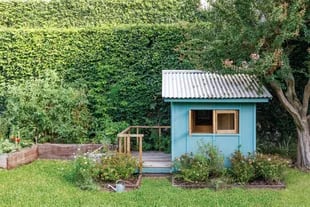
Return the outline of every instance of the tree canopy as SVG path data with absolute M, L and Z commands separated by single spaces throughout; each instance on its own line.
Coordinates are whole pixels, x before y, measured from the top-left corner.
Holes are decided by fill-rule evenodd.
M 264 82 L 269 84 L 282 105 L 285 109 L 292 117 L 296 126 L 298 137 L 298 158 L 297 162 L 298 166 L 310 169 L 310 146 L 309 125 L 310 121 L 309 108 L 310 86 L 310 66 L 309 62 L 310 58 L 309 2 L 305 0 L 250 0 L 246 1 L 240 0 L 218 0 L 210 2 L 212 6 L 206 11 L 210 25 L 210 30 L 207 31 L 203 29 L 198 31 L 193 35 L 188 37 L 188 41 L 181 45 L 178 49 L 194 62 L 198 67 L 218 72 L 243 73 L 247 73 L 254 74 Z

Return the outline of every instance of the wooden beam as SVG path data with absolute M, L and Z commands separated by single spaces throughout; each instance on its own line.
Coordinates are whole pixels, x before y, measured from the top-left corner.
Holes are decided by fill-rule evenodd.
M 142 136 L 140 136 L 139 139 L 139 169 L 141 170 L 139 170 L 141 174 L 142 172 Z
M 122 151 L 122 137 L 118 137 L 118 152 L 121 153 Z
M 131 149 L 130 148 L 130 136 L 128 136 L 126 137 L 127 147 L 126 154 L 130 154 Z

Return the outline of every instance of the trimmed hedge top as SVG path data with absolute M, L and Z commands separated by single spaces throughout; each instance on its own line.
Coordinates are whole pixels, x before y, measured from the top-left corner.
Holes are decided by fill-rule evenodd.
M 60 28 L 67 27 L 78 27 L 99 26 L 105 24 L 121 24 L 160 23 L 172 23 L 182 21 L 187 21 L 192 22 L 199 18 L 198 12 L 199 0 L 90 0 L 56 0 L 44 1 L 30 0 L 24 1 L 14 0 L 12 1 L 0 1 L 0 26 L 5 27 L 21 28 L 56 27 Z

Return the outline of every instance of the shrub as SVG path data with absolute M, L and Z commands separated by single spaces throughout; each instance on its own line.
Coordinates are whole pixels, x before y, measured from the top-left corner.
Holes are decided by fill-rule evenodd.
M 6 153 L 13 152 L 19 149 L 20 148 L 19 144 L 18 147 L 16 144 L 11 142 L 7 139 L 6 139 L 2 141 L 0 141 L 0 154 L 2 153 Z
M 209 175 L 211 178 L 216 177 L 220 177 L 224 174 L 225 170 L 224 165 L 224 156 L 222 155 L 217 147 L 210 144 L 205 144 L 202 142 L 200 143 L 199 144 L 199 151 L 198 149 L 199 154 L 200 154 L 206 158 L 209 168 Z
M 262 179 L 266 181 L 271 183 L 274 182 L 280 182 L 283 178 L 283 172 L 290 162 L 286 159 L 279 157 L 281 156 L 275 155 L 270 155 L 266 154 L 266 155 L 258 153 L 255 157 L 255 162 L 253 163 L 255 170 L 257 179 Z
M 222 177 L 225 171 L 224 164 L 224 157 L 220 153 L 218 149 L 210 144 L 204 144 L 203 142 L 199 142 L 199 148 L 198 153 L 194 155 L 192 154 L 184 154 L 179 158 L 174 161 L 174 167 L 177 172 L 176 178 L 187 182 L 206 182 L 213 178 L 217 178 Z
M 184 154 L 178 158 L 174 161 L 174 167 L 178 172 L 175 177 L 178 179 L 188 182 L 207 182 L 209 179 L 209 166 L 207 160 L 204 156 L 198 155 L 188 154 Z
M 168 23 L 180 21 L 195 21 L 201 15 L 198 10 L 198 0 L 146 0 L 148 1 L 134 0 L 127 1 L 121 0 L 94 0 L 90 1 L 80 0 L 56 0 L 50 1 L 38 0 L 18 1 L 0 1 L 0 23 L 1 27 L 12 27 L 16 28 L 31 27 L 80 27 L 101 26 L 107 24 L 120 24 L 163 23 Z
M 1 94 L 5 99 L 5 106 L 6 110 L 1 114 L 0 123 L 5 123 L 5 127 L 1 127 L 0 130 L 2 130 L 1 134 L 6 134 L 6 135 L 14 133 L 14 129 L 18 129 L 22 137 L 25 137 L 29 139 L 37 138 L 45 138 L 43 141 L 67 143 L 79 143 L 84 138 L 88 136 L 88 130 L 90 126 L 91 117 L 87 107 L 88 103 L 84 91 L 64 86 L 55 72 L 49 71 L 43 78 L 39 78 L 32 80 L 19 81 L 18 83 L 6 85 L 6 90 L 2 90 Z
M 230 172 L 235 182 L 242 183 L 247 183 L 251 181 L 255 178 L 255 169 L 253 165 L 253 159 L 250 155 L 250 157 L 246 157 L 238 150 L 239 151 L 235 151 L 231 158 L 231 165 Z
M 283 172 L 290 162 L 286 159 L 282 158 L 277 155 L 265 155 L 259 153 L 255 155 L 250 154 L 247 156 L 242 155 L 240 151 L 236 151 L 231 158 L 231 162 L 232 166 L 230 170 L 231 174 L 236 182 L 242 183 L 246 183 L 250 182 L 254 180 L 262 180 L 268 183 L 279 182 L 283 179 Z
M 87 155 L 78 155 L 75 159 L 74 163 L 74 167 L 73 176 L 75 180 L 77 186 L 84 190 L 93 190 L 97 189 L 97 187 L 94 181 L 93 176 L 94 178 L 95 161 L 87 157 Z
M 130 155 L 122 153 L 118 153 L 113 155 L 108 155 L 101 158 L 101 162 L 97 165 L 97 174 L 96 172 L 97 180 L 100 181 L 105 182 L 110 181 L 114 181 L 112 182 L 122 179 L 127 179 L 131 177 L 136 171 L 138 167 L 138 162 L 136 158 Z

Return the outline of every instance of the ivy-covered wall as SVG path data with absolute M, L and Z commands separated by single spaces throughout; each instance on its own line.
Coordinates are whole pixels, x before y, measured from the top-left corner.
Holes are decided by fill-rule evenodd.
M 199 0 L 90 0 L 30 0 L 25 1 L 17 0 L 10 0 L 8 1 L 0 1 L 0 25 L 3 27 L 26 28 L 49 27 L 79 27 L 100 26 L 106 24 L 133 24 L 150 23 L 154 24 L 161 23 L 173 23 L 181 21 L 195 21 L 199 18 L 199 13 L 197 9 L 199 5 Z
M 9 28 L 0 30 L 0 67 L 1 71 L 0 78 L 6 82 L 40 76 L 50 70 L 56 70 L 67 84 L 76 88 L 86 88 L 90 110 L 96 121 L 93 136 L 99 131 L 104 129 L 104 133 L 115 135 L 118 128 L 111 123 L 125 122 L 129 124 L 147 125 L 156 124 L 169 124 L 169 105 L 164 103 L 161 97 L 161 70 L 166 69 L 189 69 L 193 66 L 174 50 L 185 38 L 185 34 L 193 30 L 186 24 L 156 24 L 105 26 L 93 28 L 49 29 L 15 29 Z M 196 24 L 197 27 L 208 26 L 204 24 Z M 113 131 L 110 133 L 105 130 Z

